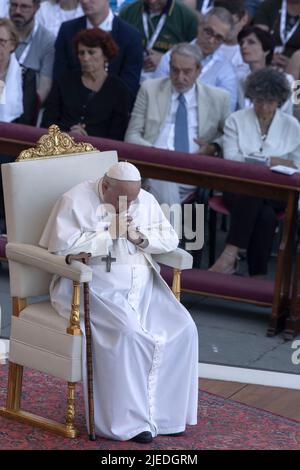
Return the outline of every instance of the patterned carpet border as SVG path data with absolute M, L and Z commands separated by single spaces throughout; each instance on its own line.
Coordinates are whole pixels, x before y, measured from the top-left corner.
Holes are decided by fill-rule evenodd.
M 199 400 L 198 425 L 189 427 L 185 435 L 178 438 L 159 436 L 149 445 L 142 445 L 128 441 L 124 442 L 113 441 L 98 437 L 96 442 L 89 442 L 86 431 L 83 405 L 82 388 L 80 384 L 76 386 L 76 426 L 79 432 L 78 439 L 65 439 L 48 432 L 12 421 L 0 417 L 0 450 L 7 450 L 100 450 L 213 450 L 263 450 L 300 450 L 300 423 L 247 405 L 206 392 L 200 392 Z M 66 384 L 60 380 L 31 370 L 26 369 L 24 374 L 23 397 L 23 405 L 26 410 L 46 416 L 64 423 L 66 388 Z M 6 394 L 7 367 L 0 364 L 0 406 L 4 406 Z

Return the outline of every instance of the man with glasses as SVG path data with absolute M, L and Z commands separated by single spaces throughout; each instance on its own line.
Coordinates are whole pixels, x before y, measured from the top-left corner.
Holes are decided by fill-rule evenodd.
M 26 69 L 30 68 L 36 71 L 38 80 L 37 91 L 42 103 L 45 100 L 51 87 L 54 56 L 54 36 L 47 29 L 35 22 L 35 15 L 39 8 L 40 4 L 40 0 L 10 0 L 9 7 L 9 14 L 10 18 L 16 27 L 19 35 L 20 41 L 15 51 L 16 57 L 21 66 Z
M 234 67 L 237 75 L 239 79 L 244 77 L 250 73 L 249 66 L 243 61 L 237 37 L 241 30 L 249 23 L 250 19 L 249 13 L 247 12 L 245 0 L 214 0 L 215 7 L 223 7 L 231 13 L 234 24 L 234 27 L 224 43 L 219 47 L 219 52 L 222 52 Z
M 205 16 L 200 18 L 197 38 L 191 42 L 199 47 L 203 55 L 202 64 L 202 69 L 199 78 L 205 84 L 222 88 L 226 90 L 230 93 L 232 111 L 236 110 L 237 102 L 237 78 L 235 70 L 233 66 L 230 62 L 219 49 L 234 27 L 232 16 L 225 8 L 217 7 L 209 11 Z M 155 77 L 163 77 L 169 75 L 169 69 L 170 53 L 166 53 L 162 58 L 156 70 Z

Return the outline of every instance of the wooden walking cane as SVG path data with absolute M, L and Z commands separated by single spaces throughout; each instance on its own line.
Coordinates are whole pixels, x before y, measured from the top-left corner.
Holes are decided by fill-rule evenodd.
M 94 415 L 94 409 L 93 386 L 93 374 L 92 351 L 91 334 L 90 319 L 89 296 L 89 286 L 87 282 L 83 282 L 84 290 L 84 316 L 86 339 L 86 357 L 87 371 L 88 399 L 89 421 L 89 440 L 94 441 L 96 440 L 95 432 Z M 89 253 L 81 252 L 76 255 L 67 255 L 65 259 L 67 264 L 70 264 L 72 260 L 77 260 L 82 262 L 88 265 L 91 254 Z

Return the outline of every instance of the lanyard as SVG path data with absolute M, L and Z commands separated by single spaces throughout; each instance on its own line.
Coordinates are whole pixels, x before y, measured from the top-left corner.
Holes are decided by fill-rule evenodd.
M 300 23 L 300 17 L 293 27 L 287 34 L 286 29 L 287 9 L 287 0 L 282 0 L 281 12 L 280 23 L 280 37 L 283 45 L 285 46 L 293 34 L 294 34 Z
M 34 27 L 32 32 L 31 37 L 28 42 L 20 57 L 18 61 L 21 66 L 23 66 L 23 62 L 24 62 L 27 56 L 33 39 L 37 31 L 39 26 L 38 22 L 34 22 Z
M 143 15 L 143 25 L 144 31 L 147 41 L 146 47 L 147 49 L 151 49 L 156 41 L 161 31 L 165 24 L 167 18 L 167 14 L 164 13 L 161 17 L 151 37 L 149 37 L 148 15 L 148 14 L 144 12 Z
M 212 4 L 211 6 L 211 0 L 204 0 L 201 8 L 201 13 L 205 15 L 213 6 Z

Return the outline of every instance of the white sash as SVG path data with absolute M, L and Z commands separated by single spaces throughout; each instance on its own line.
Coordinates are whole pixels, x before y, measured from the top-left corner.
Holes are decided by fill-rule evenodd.
M 23 114 L 23 100 L 22 77 L 22 69 L 17 60 L 13 52 L 10 57 L 10 60 L 5 80 L 5 85 L 0 105 L 0 121 L 5 122 L 11 122 L 15 119 L 19 117 Z
M 298 27 L 300 23 L 300 17 L 293 27 L 289 32 L 286 32 L 287 9 L 287 2 L 286 0 L 282 0 L 281 12 L 280 17 L 280 36 L 282 44 L 282 46 L 278 46 L 275 48 L 275 52 L 278 53 L 282 53 L 286 44 L 293 35 Z
M 146 47 L 148 49 L 152 49 L 152 48 L 165 24 L 167 18 L 167 14 L 165 13 L 162 15 L 151 37 L 149 37 L 148 15 L 145 11 L 142 16 L 143 20 L 143 26 L 145 35 L 147 40 Z

